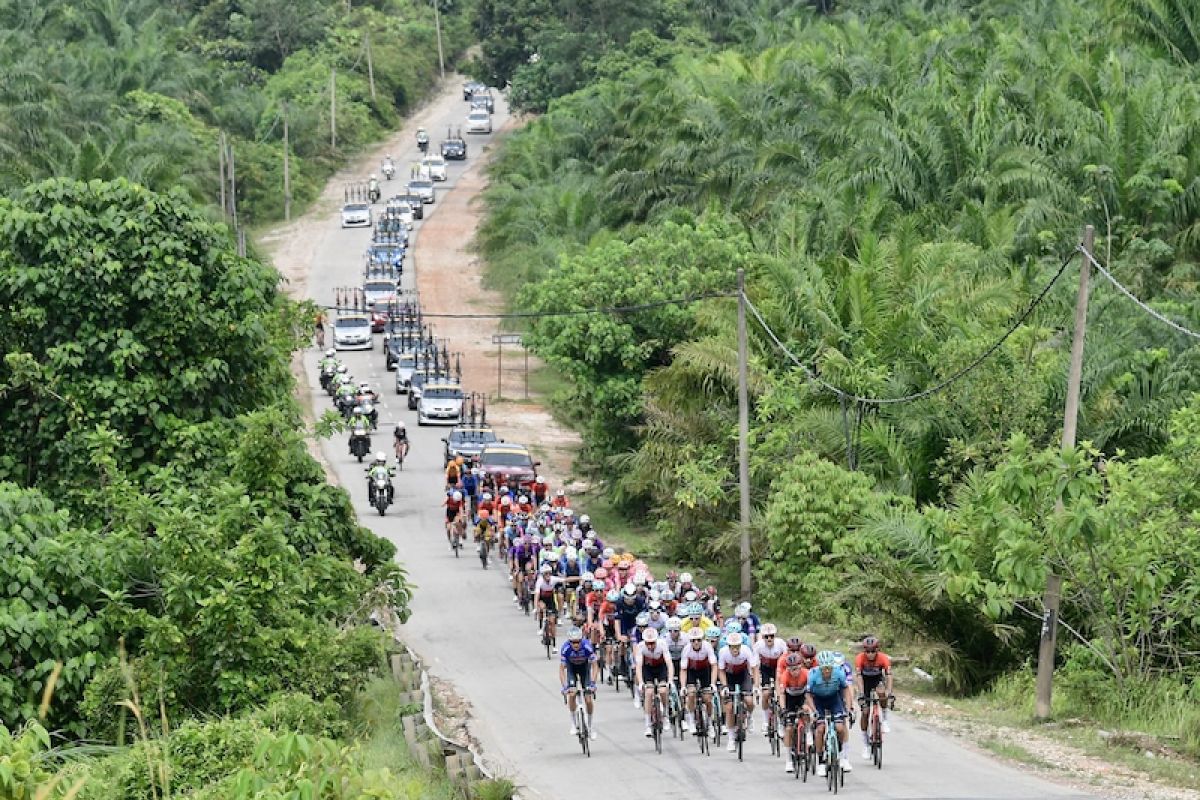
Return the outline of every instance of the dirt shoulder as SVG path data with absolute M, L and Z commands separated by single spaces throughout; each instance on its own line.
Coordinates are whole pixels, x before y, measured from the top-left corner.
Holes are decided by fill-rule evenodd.
M 547 410 L 545 400 L 532 391 L 525 401 L 525 353 L 519 345 L 505 345 L 501 353 L 491 337 L 500 331 L 499 319 L 431 318 L 436 337 L 447 337 L 451 352 L 462 352 L 463 382 L 467 390 L 487 393 L 490 421 L 501 438 L 526 444 L 543 463 L 539 469 L 553 486 L 559 486 L 567 479 L 581 441 L 577 433 L 559 424 Z M 423 223 L 412 254 L 421 308 L 427 314 L 497 314 L 505 312 L 507 302 L 501 293 L 483 287 L 483 262 L 472 249 L 472 242 L 486 212 L 480 197 L 487 185 L 485 166 L 495 150 L 490 145 L 477 155 L 452 189 L 438 197 L 438 212 Z M 528 370 L 533 371 L 543 366 L 535 356 L 528 355 Z M 497 140 L 517 125 L 510 117 Z

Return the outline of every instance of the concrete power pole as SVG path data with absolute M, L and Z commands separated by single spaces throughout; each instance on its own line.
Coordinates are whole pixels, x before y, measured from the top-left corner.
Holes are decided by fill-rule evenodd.
M 1065 407 L 1062 449 L 1065 452 L 1075 447 L 1089 295 L 1090 264 L 1085 256 L 1081 261 Z M 1044 610 L 1039 647 L 1036 687 L 1036 717 L 1043 721 L 1051 716 L 1053 676 L 1062 581 L 1060 575 L 1048 574 L 1043 603 Z M 1082 239 L 1083 248 L 1090 254 L 1094 245 L 1094 227 L 1089 225 L 1084 228 Z M 1062 506 L 1059 499 L 1058 506 L 1060 511 Z
M 289 112 L 288 105 L 285 100 L 282 107 L 283 123 L 283 184 L 285 221 L 290 221 L 291 205 L 290 170 Z
M 336 67 L 331 67 L 330 92 L 330 109 L 331 117 L 330 121 L 331 149 L 336 149 Z
M 737 328 L 738 346 L 738 410 L 739 512 L 740 593 L 743 600 L 749 599 L 752 587 L 750 535 L 749 429 L 748 384 L 748 353 L 745 284 L 744 269 L 737 269 L 738 304 Z
M 443 47 L 440 23 L 440 12 L 438 4 L 438 0 L 433 0 L 433 5 L 435 13 L 435 26 L 436 30 L 440 70 L 440 77 L 445 79 L 445 68 Z

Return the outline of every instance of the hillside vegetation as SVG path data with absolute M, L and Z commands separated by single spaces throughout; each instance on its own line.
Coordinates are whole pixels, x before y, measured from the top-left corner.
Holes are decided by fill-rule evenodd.
M 388 641 L 368 619 L 374 609 L 406 616 L 410 587 L 391 544 L 359 526 L 347 494 L 330 485 L 309 451 L 289 365 L 294 351 L 308 343 L 313 311 L 283 295 L 279 273 L 253 257 L 239 256 L 228 228 L 216 223 L 218 134 L 225 131 L 237 157 L 240 218 L 258 224 L 282 215 L 280 115 L 288 102 L 295 201 L 313 198 L 327 175 L 358 148 L 380 137 L 435 86 L 437 51 L 429 3 L 388 0 L 349 7 L 339 0 L 0 2 L 0 552 L 0 798 L 235 798 L 300 796 L 315 786 L 338 787 L 336 797 L 446 797 L 450 786 L 414 767 L 396 738 L 399 714 L 382 721 L 365 706 L 397 693 L 385 675 Z M 465 47 L 466 10 L 441 0 L 448 55 Z M 338 144 L 329 142 L 329 82 L 337 68 Z M 365 57 L 369 37 L 375 88 L 372 96 Z
M 1200 646 L 1200 498 L 1195 489 L 1200 351 L 1196 339 L 1160 323 L 1094 274 L 1077 447 L 1059 453 L 1081 227 L 1097 227 L 1097 256 L 1129 290 L 1184 327 L 1199 331 L 1200 90 L 1195 33 L 1200 3 L 994 1 L 852 3 L 824 17 L 803 4 L 770 4 L 715 29 L 697 13 L 630 33 L 624 50 L 576 57 L 590 66 L 577 91 L 549 101 L 547 112 L 510 139 L 494 165 L 481 248 L 523 312 L 622 305 L 733 290 L 735 268 L 746 269 L 749 297 L 783 347 L 751 318 L 752 470 L 757 601 L 772 613 L 860 630 L 871 627 L 914 645 L 945 686 L 965 692 L 1024 677 L 1036 645 L 1046 572 L 1065 576 L 1064 618 L 1080 636 L 1062 636 L 1061 708 L 1176 735 L 1200 753 L 1200 716 L 1179 710 L 1197 705 L 1194 653 Z M 715 299 L 627 314 L 546 318 L 533 322 L 527 340 L 569 380 L 557 403 L 585 436 L 585 459 L 619 509 L 656 520 L 662 553 L 690 563 L 736 564 L 736 357 L 734 300 Z M 514 96 L 536 81 L 529 69 L 554 70 L 544 58 L 514 69 Z

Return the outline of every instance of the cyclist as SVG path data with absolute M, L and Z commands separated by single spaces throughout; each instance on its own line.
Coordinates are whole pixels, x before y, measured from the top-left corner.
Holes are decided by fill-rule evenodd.
M 856 656 L 855 663 L 860 708 L 863 712 L 861 716 L 861 728 L 864 744 L 863 759 L 871 760 L 870 742 L 868 728 L 869 721 L 866 711 L 866 698 L 873 693 L 877 694 L 882 713 L 881 728 L 884 733 L 890 732 L 890 725 L 888 719 L 888 700 L 892 697 L 893 679 L 890 658 L 882 652 L 879 639 L 874 636 L 866 636 L 862 643 L 863 651 Z
M 596 670 L 596 654 L 591 642 L 585 640 L 582 632 L 578 627 L 570 629 L 567 640 L 560 649 L 560 660 L 559 671 L 563 694 L 566 695 L 568 709 L 571 717 L 571 735 L 579 735 L 575 720 L 577 685 L 584 690 L 584 700 L 590 737 L 595 740 L 596 734 L 593 724 L 595 680 Z
M 698 629 L 704 632 L 711 628 L 715 627 L 714 623 L 704 615 L 703 606 L 697 602 L 693 602 L 687 605 L 686 610 L 687 619 L 682 622 L 682 630 L 686 633 L 693 629 Z
M 805 695 L 807 687 L 809 669 L 803 664 L 804 658 L 798 653 L 790 653 L 780 660 L 781 671 L 776 684 L 777 701 L 784 712 L 785 719 L 784 732 L 784 744 L 789 753 L 793 745 L 793 737 L 797 726 L 795 720 L 801 716 L 808 717 L 805 708 Z M 794 768 L 789 757 L 786 761 L 786 773 L 794 773 Z M 796 742 L 797 747 L 805 747 L 805 742 Z
M 717 668 L 717 658 L 710 644 L 705 641 L 705 633 L 699 628 L 693 628 L 688 634 L 688 644 L 681 653 L 681 682 L 687 691 L 685 720 L 683 726 L 685 731 L 695 728 L 695 714 L 697 693 L 710 691 L 716 680 Z
M 856 685 L 856 681 L 852 664 L 846 660 L 842 652 L 834 651 L 835 662 L 835 666 L 843 671 L 850 689 L 852 704 L 857 698 Z M 854 705 L 851 705 L 847 707 L 848 712 Z
M 733 702 L 733 692 L 736 687 L 740 687 L 744 703 L 747 710 L 746 731 L 752 730 L 753 724 L 754 698 L 758 680 L 754 667 L 758 665 L 754 654 L 750 648 L 744 645 L 744 635 L 739 632 L 731 632 L 728 637 L 726 645 L 721 648 L 718 657 L 718 667 L 725 694 L 724 702 L 726 722 L 726 729 L 732 732 L 735 726 L 735 714 Z M 736 751 L 736 743 L 731 735 L 726 749 L 730 752 Z
M 410 449 L 410 444 L 405 426 L 402 421 L 397 421 L 394 430 L 394 448 L 396 456 L 398 462 L 402 464 L 407 456 Z
M 546 501 L 548 489 L 545 478 L 541 476 L 537 476 L 534 481 L 532 492 L 533 499 L 535 504 L 540 506 Z
M 676 687 L 680 689 L 680 663 L 682 651 L 687 644 L 687 639 L 682 635 L 681 620 L 677 617 L 670 617 L 666 623 L 666 634 L 660 638 L 670 651 Z
M 605 596 L 605 602 L 601 605 L 599 613 L 599 620 L 603 630 L 604 639 L 611 644 L 617 641 L 616 605 L 620 602 L 620 592 L 615 589 L 610 589 Z M 611 685 L 613 681 L 613 669 L 615 662 L 617 648 L 613 646 L 607 646 L 605 650 L 606 682 Z
M 457 456 L 448 462 L 445 469 L 446 482 L 448 487 L 453 488 L 458 486 L 461 475 L 461 469 L 463 460 L 462 456 Z
M 444 504 L 446 511 L 446 528 L 448 541 L 450 540 L 452 528 L 457 521 L 459 516 L 463 509 L 463 497 L 461 492 L 456 489 L 447 493 L 447 498 Z
M 827 769 L 824 759 L 825 715 L 829 714 L 833 718 L 840 747 L 839 767 L 845 772 L 853 771 L 845 749 L 847 734 L 845 718 L 853 698 L 844 671 L 838 668 L 834 652 L 826 650 L 817 653 L 817 669 L 809 669 L 805 709 L 816 718 L 815 736 L 821 761 L 817 767 L 819 777 L 825 777 Z
M 669 648 L 654 628 L 647 628 L 642 636 L 642 641 L 637 650 L 635 669 L 636 680 L 644 699 L 644 714 L 646 726 L 644 736 L 648 737 L 652 736 L 651 717 L 652 698 L 654 690 L 654 683 L 658 682 L 658 693 L 663 711 L 667 708 L 667 695 L 670 684 L 674 679 L 674 672 Z
M 555 595 L 557 586 L 561 584 L 562 579 L 553 574 L 553 569 L 549 563 L 543 563 L 540 568 L 539 575 L 533 591 L 537 601 L 537 608 L 543 620 L 547 622 L 549 617 L 557 617 L 558 610 Z
M 784 663 L 788 654 L 795 653 L 799 653 L 804 645 L 799 637 L 790 637 L 786 642 L 786 651 L 783 656 L 777 664 L 776 683 L 780 682 L 782 678 L 782 674 L 785 668 Z
M 552 509 L 565 509 L 569 507 L 569 501 L 563 489 L 557 489 L 551 502 Z
M 776 681 L 779 661 L 787 651 L 786 645 L 777 639 L 777 630 L 775 625 L 770 622 L 762 626 L 761 638 L 755 643 L 753 649 L 759 663 L 759 682 L 762 689 L 762 705 L 765 713 L 770 708 L 769 700 L 771 691 Z M 768 733 L 769 720 L 764 712 L 763 731 L 764 736 Z
M 741 632 L 747 637 L 747 642 L 752 643 L 757 642 L 762 625 L 758 616 L 752 613 L 752 605 L 748 602 L 743 602 L 738 605 L 735 610 L 735 617 L 739 624 Z
M 660 632 L 664 631 L 666 627 L 668 616 L 663 612 L 660 600 L 651 599 L 648 603 L 649 626 Z

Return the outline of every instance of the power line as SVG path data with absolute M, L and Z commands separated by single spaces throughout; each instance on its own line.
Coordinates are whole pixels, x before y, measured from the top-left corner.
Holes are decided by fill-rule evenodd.
M 1073 256 L 1067 256 L 1051 279 L 1000 338 L 993 343 L 971 362 L 940 382 L 919 392 L 895 398 L 870 398 L 857 395 L 834 386 L 818 377 L 812 370 L 783 345 L 755 307 L 747 301 L 747 306 L 775 344 L 790 360 L 802 369 L 811 380 L 844 400 L 852 400 L 860 404 L 881 406 L 908 403 L 930 396 L 946 388 L 978 367 L 1004 344 L 1029 317 L 1045 298 L 1069 266 Z
M 1122 284 L 1086 249 L 1081 244 L 1077 249 L 1111 284 L 1148 314 L 1179 332 L 1194 338 L 1200 339 L 1200 334 L 1185 327 L 1167 318 L 1138 298 Z
M 721 298 L 732 298 L 738 296 L 733 291 L 722 293 L 711 293 L 634 305 L 589 308 L 564 311 L 534 312 L 519 312 L 488 314 L 421 312 L 422 319 L 532 319 L 626 313 L 634 312 L 675 305 L 688 305 L 708 299 Z M 338 310 L 337 306 L 321 306 L 331 310 Z

